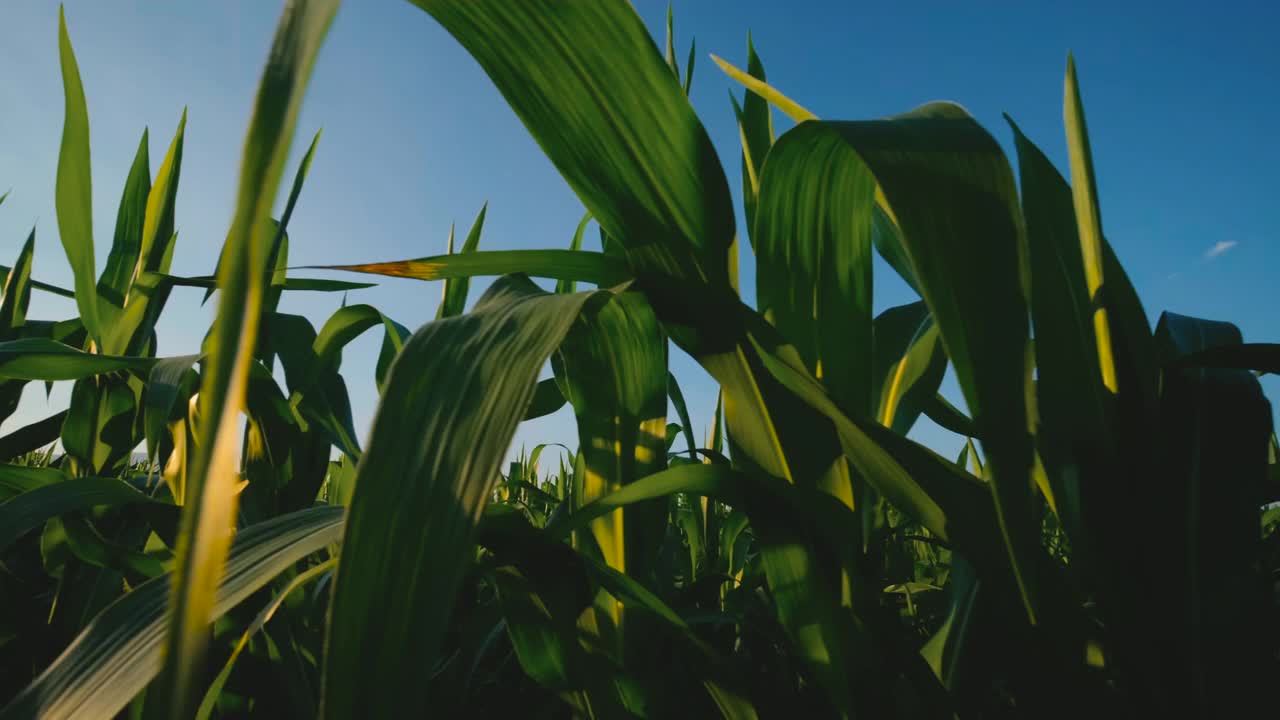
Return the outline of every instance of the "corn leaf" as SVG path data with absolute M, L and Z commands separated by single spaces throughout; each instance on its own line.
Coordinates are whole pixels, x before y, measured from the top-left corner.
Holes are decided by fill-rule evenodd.
M 935 398 L 946 368 L 946 356 L 938 340 L 938 331 L 923 301 L 887 309 L 874 320 L 875 360 L 873 376 L 873 396 L 878 397 L 875 417 L 880 423 L 905 436 L 921 413 Z
M 531 276 L 570 281 L 583 281 L 602 286 L 610 286 L 625 281 L 629 275 L 625 265 L 615 259 L 601 253 L 578 250 L 510 250 L 506 251 L 478 251 L 465 254 L 442 255 L 410 260 L 355 265 L 303 266 L 308 269 L 341 270 L 431 281 L 480 276 L 498 276 L 511 273 L 523 273 Z
M 149 133 L 145 128 L 126 180 L 116 218 L 115 232 L 104 270 L 98 281 L 97 286 L 99 297 L 104 301 L 100 310 L 106 325 L 112 326 L 125 303 L 125 298 L 132 279 L 141 245 L 148 196 L 151 189 L 149 157 Z
M 112 478 L 75 478 L 36 488 L 18 495 L 0 505 L 0 550 L 6 548 L 27 532 L 41 525 L 47 520 L 69 512 L 86 510 L 99 506 L 118 506 L 132 504 L 161 504 L 160 502 L 140 492 L 127 482 Z
M 1040 530 L 1032 478 L 1034 459 L 1031 420 L 1031 351 L 1027 312 L 1027 278 L 1025 242 L 1014 177 L 998 144 L 961 107 L 937 102 L 885 121 L 804 123 L 788 133 L 815 143 L 832 132 L 845 140 L 876 177 L 890 212 L 896 218 L 923 297 L 936 323 L 986 451 L 998 518 L 1027 613 L 1035 620 L 1034 556 L 1038 553 Z
M 454 316 L 460 314 L 464 311 L 469 289 L 469 277 L 461 276 L 445 280 L 442 300 L 437 312 L 437 319 Z M 480 211 L 467 235 L 460 253 L 473 253 L 477 251 L 487 210 L 487 202 Z
M 757 289 L 759 309 L 799 353 L 810 373 L 820 378 L 845 414 L 861 417 L 872 413 L 873 337 L 871 246 L 876 179 L 838 132 L 820 132 L 788 132 L 774 144 L 761 175 L 752 236 L 757 257 Z
M 1064 115 L 1072 180 L 1072 192 L 1083 264 L 1092 315 L 1100 371 L 1103 383 L 1110 392 L 1115 393 L 1118 389 L 1115 362 L 1113 358 L 1107 294 L 1101 292 L 1104 285 L 1104 270 L 1103 237 L 1095 176 L 1083 108 L 1073 58 L 1068 55 L 1065 85 Z
M 538 372 L 592 294 L 548 295 L 524 278 L 505 278 L 495 282 L 471 313 L 426 325 L 412 336 L 393 364 L 360 466 L 328 624 L 322 711 L 327 717 L 349 717 L 356 713 L 421 715 L 428 705 L 419 668 L 434 665 L 457 586 L 467 566 L 472 539 L 507 446 L 532 397 Z
M 103 335 L 97 311 L 96 273 L 92 227 L 92 189 L 90 166 L 89 122 L 84 92 L 77 63 L 67 30 L 64 12 L 59 8 L 59 48 L 65 99 L 65 112 L 61 146 L 58 161 L 55 206 L 61 240 L 73 273 L 75 284 L 75 298 L 81 319 L 91 339 L 100 344 Z
M 68 411 L 64 410 L 11 432 L 0 438 L 0 461 L 6 461 L 47 446 L 56 441 Z
M 270 214 L 308 79 L 324 37 L 338 7 L 337 0 L 298 0 L 285 7 L 261 80 L 245 144 L 236 207 L 219 270 L 219 285 L 223 291 L 210 337 L 210 353 L 202 380 L 197 440 L 188 469 L 188 489 L 176 559 L 166 654 L 166 692 L 171 716 L 187 717 L 199 699 L 193 679 L 200 676 L 216 588 L 231 540 L 236 504 L 238 423 L 256 340 L 269 252 Z
M 114 718 L 161 670 L 171 576 L 166 575 L 140 585 L 97 615 L 62 654 L 0 712 L 0 718 L 79 718 L 85 720 Z M 342 508 L 321 507 L 300 511 L 246 528 L 240 533 L 233 544 L 210 611 L 210 621 L 226 613 L 299 560 L 340 540 L 343 526 Z
M 712 145 L 671 69 L 667 67 L 636 12 L 625 3 L 609 2 L 577 4 L 478 2 L 460 4 L 439 0 L 414 0 L 470 51 L 604 230 L 625 245 L 632 266 L 679 277 L 701 272 L 705 280 L 727 284 L 726 253 L 734 238 L 731 197 Z

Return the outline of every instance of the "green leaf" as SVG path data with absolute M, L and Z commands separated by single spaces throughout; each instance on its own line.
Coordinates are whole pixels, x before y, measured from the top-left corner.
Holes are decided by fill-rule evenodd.
M 871 238 L 876 180 L 848 143 L 837 133 L 823 126 L 811 126 L 808 132 L 788 131 L 772 146 L 761 176 L 752 236 L 757 257 L 757 291 L 760 310 L 799 353 L 810 373 L 820 378 L 843 411 L 852 416 L 868 416 L 872 411 L 873 340 Z
M 365 283 L 316 278 L 301 278 L 291 277 L 285 279 L 282 284 L 275 286 L 283 290 L 290 291 L 346 292 L 353 290 L 375 287 L 377 283 Z M 163 281 L 175 286 L 213 289 L 217 289 L 217 279 L 212 276 L 199 276 L 185 277 L 170 275 L 162 273 L 147 273 L 146 277 L 158 282 Z
M 106 266 L 98 281 L 97 287 L 99 296 L 104 302 L 104 316 L 108 325 L 113 324 L 120 309 L 124 307 L 127 292 L 132 280 L 140 249 L 147 201 L 151 188 L 149 157 L 149 133 L 145 128 L 126 181 L 117 214 L 114 238 L 108 256 Z
M 357 714 L 420 716 L 427 704 L 420 669 L 434 665 L 459 582 L 469 564 L 474 530 L 515 430 L 532 397 L 537 374 L 592 294 L 547 295 L 526 279 L 507 277 L 496 282 L 469 314 L 427 324 L 410 338 L 392 367 L 361 463 L 331 608 L 326 649 L 323 712 L 327 717 L 347 717 Z
M 336 557 L 313 566 L 295 576 L 258 614 L 242 634 L 227 661 L 207 690 L 196 714 L 197 720 L 206 720 L 211 717 L 222 690 L 240 655 L 252 637 L 261 630 L 290 595 L 304 585 L 332 569 L 336 563 Z
M 745 72 L 713 54 L 711 58 L 728 76 L 742 85 L 749 91 L 777 108 L 797 123 L 815 119 L 818 117 L 769 85 L 764 81 L 763 72 L 759 77 L 754 73 Z
M 98 615 L 51 665 L 0 712 L 0 718 L 62 718 L 107 719 L 115 717 L 161 670 L 171 578 L 166 575 L 138 586 Z M 286 515 L 243 529 L 235 539 L 219 581 L 209 617 L 210 621 L 223 615 L 301 559 L 340 540 L 343 527 L 343 510 L 335 507 L 318 507 Z
M 152 334 L 153 328 L 168 297 L 170 287 L 164 284 L 156 285 L 139 281 L 141 274 L 150 272 L 167 273 L 177 239 L 174 220 L 185 132 L 186 114 L 185 108 L 176 132 L 147 197 L 139 247 L 136 252 L 136 264 L 129 268 L 129 284 L 125 291 L 122 311 L 111 327 L 104 327 L 106 353 L 140 354 Z
M 569 250 L 575 252 L 581 250 L 583 238 L 586 227 L 592 218 L 590 212 L 586 212 L 575 229 Z M 577 291 L 575 280 L 566 280 L 562 279 L 557 281 L 556 288 L 556 293 L 572 293 Z
M 522 420 L 530 420 L 549 415 L 557 411 L 565 405 L 567 401 L 554 377 L 538 382 L 530 405 Z
M 696 450 L 698 446 L 696 439 L 693 433 L 692 423 L 683 394 L 675 377 L 672 373 L 668 372 L 667 385 L 667 392 L 680 420 L 680 424 L 687 440 L 687 450 L 691 460 L 697 461 L 697 455 Z
M 12 338 L 16 330 L 24 324 L 30 300 L 31 284 L 30 276 L 34 245 L 35 232 L 33 228 L 22 248 L 12 270 L 6 271 L 3 299 L 0 303 L 0 337 Z
M 278 304 L 278 288 L 283 282 L 287 290 L 288 280 L 283 269 L 287 264 L 288 237 L 287 229 L 315 154 L 323 130 L 317 130 L 295 173 L 283 214 L 281 215 L 271 247 L 266 266 L 275 270 L 270 282 L 271 286 L 264 308 L 274 312 Z
M 553 368 L 577 419 L 578 443 L 583 462 L 580 481 L 581 492 L 574 495 L 574 504 L 585 503 L 617 490 L 665 467 L 667 394 L 668 388 L 667 341 L 655 314 L 642 294 L 631 292 L 614 296 L 609 302 L 585 309 L 552 360 Z M 653 572 L 666 527 L 667 509 L 665 503 L 650 503 L 629 508 L 593 522 L 590 530 L 605 562 L 614 569 L 647 579 Z M 605 603 L 597 623 L 608 621 L 619 637 L 644 637 L 642 626 L 631 627 L 620 605 Z M 632 657 L 641 640 L 614 647 L 618 658 Z
M 1072 180 L 1072 192 L 1083 265 L 1096 340 L 1097 356 L 1103 383 L 1111 393 L 1118 391 L 1115 362 L 1113 358 L 1107 295 L 1099 293 L 1104 284 L 1104 258 L 1101 219 L 1092 159 L 1083 109 L 1073 59 L 1069 53 L 1068 58 L 1065 85 L 1064 115 Z
M 917 294 L 920 292 L 910 260 L 902 243 L 901 231 L 881 206 L 876 206 L 873 217 L 873 241 L 878 253 Z
M 986 451 L 998 518 L 1026 610 L 1034 622 L 1036 603 L 1033 558 L 1039 549 L 1040 531 L 1033 479 L 1031 351 L 1027 304 L 1027 274 L 1021 214 L 1012 172 L 997 142 L 962 109 L 952 104 L 935 103 L 884 121 L 804 123 L 787 134 L 801 136 L 834 133 L 845 140 L 877 178 L 889 211 L 896 220 L 923 297 L 935 321 Z
M 949 401 L 939 393 L 932 398 L 923 402 L 923 412 L 934 422 L 945 429 L 957 434 L 972 438 L 976 436 L 977 432 L 973 425 L 973 421 L 965 415 Z
M 511 250 L 507 251 L 478 251 L 465 254 L 442 255 L 410 260 L 356 265 L 302 266 L 307 269 L 342 270 L 431 281 L 480 276 L 498 276 L 511 273 L 522 273 L 535 277 L 542 277 L 568 281 L 585 281 L 601 286 L 615 285 L 628 279 L 629 272 L 623 263 L 602 253 L 578 250 Z
M 67 478 L 60 470 L 50 467 L 4 464 L 0 464 L 0 498 L 7 499 L 45 486 L 63 482 Z
M 163 504 L 140 492 L 127 482 L 111 478 L 74 478 L 32 489 L 0 504 L 0 549 L 6 548 L 25 534 L 52 518 L 69 512 L 86 510 L 99 506 L 116 506 L 134 504 Z
M 190 389 L 183 394 L 184 385 L 192 382 L 189 374 L 193 365 L 202 358 L 198 355 L 188 355 L 162 359 L 156 362 L 148 376 L 144 396 L 144 431 L 149 457 L 152 461 L 163 461 L 160 444 L 174 411 L 175 406 L 182 395 L 189 395 Z
M 30 280 L 29 283 L 33 289 L 39 289 L 49 293 L 70 299 L 75 299 L 75 292 L 60 287 L 34 280 Z M 4 265 L 0 265 L 0 273 L 7 274 L 11 272 L 12 268 Z
M 938 338 L 937 328 L 922 301 L 886 309 L 874 320 L 875 358 L 872 388 L 878 388 L 876 418 L 880 423 L 905 436 L 919 416 L 935 399 L 946 368 L 947 360 Z
M 67 30 L 64 12 L 59 8 L 59 49 L 65 98 L 65 111 L 61 145 L 58 161 L 55 204 L 60 237 L 75 280 L 75 298 L 81 319 L 91 339 L 101 345 L 103 334 L 97 311 L 96 273 L 92 227 L 92 198 L 90 162 L 89 120 L 81 78 Z
M 156 362 L 156 358 L 136 357 L 121 357 L 86 353 L 75 348 L 47 338 L 33 337 L 0 342 L 0 378 L 59 381 L 66 380 L 77 380 L 100 374 L 126 370 L 146 370 Z
M 1094 294 L 1090 289 L 1077 226 L 1078 208 L 1073 207 L 1071 189 L 1045 155 L 1006 117 L 1013 131 L 1018 154 L 1028 240 L 1037 374 L 1037 395 L 1040 407 L 1039 449 L 1062 513 L 1062 518 L 1081 567 L 1089 569 L 1105 546 L 1093 547 L 1095 538 L 1082 516 L 1088 483 L 1113 471 L 1117 449 L 1114 429 L 1114 404 L 1100 372 L 1099 337 L 1095 324 Z
M 741 157 L 745 214 L 750 234 L 749 239 L 754 249 L 755 243 L 754 235 L 756 199 L 765 159 L 775 139 L 771 110 L 768 100 L 753 92 L 747 92 L 740 108 L 735 97 L 730 94 L 738 121 L 742 148 Z M 767 79 L 763 64 L 756 52 L 749 31 L 747 46 L 747 71 L 750 76 L 763 83 Z
M 11 432 L 0 438 L 0 461 L 6 461 L 50 445 L 58 439 L 67 411 L 64 410 Z
M 268 264 L 272 208 L 311 70 L 325 35 L 339 5 L 337 0 L 300 0 L 285 7 L 264 69 L 245 143 L 236 206 L 219 270 L 219 285 L 222 289 L 217 316 L 209 337 L 210 353 L 202 378 L 196 445 L 188 466 L 187 493 L 176 555 L 177 560 L 166 650 L 165 694 L 172 717 L 188 717 L 199 699 L 193 679 L 200 678 L 217 583 L 229 547 L 236 508 L 235 488 L 238 478 L 239 414 L 242 406 L 256 338 Z
M 708 135 L 702 127 L 671 68 L 667 66 L 637 13 L 626 3 L 514 4 L 491 0 L 458 4 L 441 0 L 414 0 L 456 38 L 476 59 L 605 232 L 626 247 L 629 261 L 635 269 L 678 277 L 699 277 L 717 284 L 728 284 L 727 252 L 734 238 L 732 204 L 724 174 Z
M 437 319 L 459 315 L 464 311 L 469 289 L 469 277 L 463 276 L 445 280 L 442 300 L 437 312 Z M 485 203 L 475 220 L 461 249 L 460 253 L 475 253 L 478 247 L 487 209 L 487 203 Z M 452 244 L 452 229 L 451 231 L 451 246 Z

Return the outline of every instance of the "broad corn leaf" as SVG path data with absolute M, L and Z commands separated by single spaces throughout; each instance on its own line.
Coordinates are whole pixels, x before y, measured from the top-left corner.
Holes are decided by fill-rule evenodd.
M 359 465 L 328 626 L 322 711 L 326 717 L 349 717 L 357 713 L 418 716 L 425 711 L 428 700 L 419 669 L 434 665 L 458 584 L 470 561 L 469 547 L 507 447 L 532 396 L 537 374 L 592 294 L 547 295 L 521 277 L 496 282 L 471 313 L 426 325 L 411 337 L 393 364 L 365 453 Z

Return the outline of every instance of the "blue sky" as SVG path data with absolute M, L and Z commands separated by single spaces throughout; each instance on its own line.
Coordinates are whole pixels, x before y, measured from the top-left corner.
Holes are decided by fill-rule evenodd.
M 1074 52 L 1081 79 L 1102 202 L 1103 224 L 1154 320 L 1161 309 L 1236 322 L 1252 341 L 1280 341 L 1274 303 L 1280 274 L 1280 207 L 1277 191 L 1280 48 L 1274 41 L 1280 10 L 1263 2 L 1133 3 L 774 2 L 697 0 L 676 5 L 676 33 L 681 63 L 694 36 L 699 50 L 691 98 L 720 153 L 735 197 L 739 197 L 738 136 L 726 92 L 739 90 L 710 63 L 708 52 L 743 65 L 749 29 L 774 85 L 825 119 L 860 119 L 897 113 L 937 98 L 961 102 L 1012 152 L 1000 112 L 1008 112 L 1061 168 L 1066 168 L 1061 85 L 1067 50 Z M 348 1 L 340 12 L 316 67 L 288 174 L 316 129 L 325 131 L 290 231 L 293 264 L 353 263 L 419 257 L 443 251 L 451 221 L 464 232 L 483 203 L 489 206 L 483 248 L 566 247 L 583 208 L 474 62 L 430 17 L 405 1 Z M 70 0 L 65 7 L 90 109 L 98 267 L 104 262 L 124 178 L 143 126 L 149 127 L 154 172 L 185 106 L 190 109 L 178 207 L 179 242 L 173 272 L 192 275 L 211 273 L 231 215 L 244 127 L 280 4 L 261 0 L 174 4 Z M 0 212 L 0 262 L 11 263 L 33 223 L 37 228 L 36 278 L 69 286 L 70 274 L 57 237 L 53 183 L 64 108 L 57 57 L 57 4 L 47 0 L 9 0 L 0 29 L 0 191 L 13 190 Z M 379 287 L 350 294 L 349 302 L 370 302 L 412 329 L 434 316 L 440 285 L 386 278 Z M 176 291 L 159 326 L 161 355 L 194 352 L 209 323 L 212 305 L 201 309 L 198 290 Z M 343 365 L 361 431 L 374 413 L 373 363 L 380 338 L 372 332 L 349 348 Z M 675 352 L 671 363 L 687 394 L 699 435 L 708 427 L 715 387 L 691 360 Z M 516 443 L 573 442 L 572 415 L 565 411 L 521 427 Z M 56 388 L 50 400 L 33 384 L 4 432 L 65 406 L 68 388 Z M 282 310 L 306 314 L 318 325 L 340 305 L 337 295 L 300 293 L 286 296 Z M 881 263 L 875 294 L 880 309 L 912 298 Z M 923 420 L 914 435 L 948 455 L 959 449 L 958 439 Z M 72 303 L 38 293 L 31 316 L 60 319 L 74 314 Z M 639 0 L 636 7 L 661 43 L 666 4 Z M 744 257 L 745 290 L 752 295 L 754 264 Z M 1280 382 L 1263 381 L 1272 398 L 1280 396 Z M 790 124 L 775 112 L 779 133 Z

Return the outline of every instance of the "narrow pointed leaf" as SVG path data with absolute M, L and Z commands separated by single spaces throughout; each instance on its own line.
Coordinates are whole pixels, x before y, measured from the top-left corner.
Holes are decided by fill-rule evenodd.
M 161 670 L 171 575 L 167 575 L 142 584 L 100 613 L 50 666 L 0 712 L 2 719 L 31 718 L 95 720 L 114 718 Z M 340 540 L 343 526 L 342 508 L 320 507 L 289 514 L 244 529 L 233 542 L 210 612 L 210 622 L 223 615 L 301 559 Z
M 1102 227 L 1093 162 L 1073 58 L 1069 54 L 1065 84 L 1064 113 L 1072 180 L 1072 191 L 1084 269 L 1092 313 L 1100 371 L 1104 385 L 1114 394 L 1118 389 L 1115 363 L 1113 357 L 1107 295 L 1100 292 L 1104 285 L 1104 264 Z
M 630 276 L 625 264 L 602 253 L 578 250 L 512 250 L 508 251 L 478 251 L 466 254 L 442 255 L 410 260 L 355 265 L 303 266 L 312 269 L 341 270 L 431 281 L 480 276 L 498 276 L 511 273 L 522 273 L 535 277 L 588 282 L 601 286 L 611 286 L 625 281 Z
M 443 299 L 437 313 L 437 319 L 454 316 L 460 314 L 464 311 L 469 289 L 469 277 L 463 276 L 446 279 Z M 484 223 L 487 207 L 487 202 L 480 211 L 467 235 L 460 253 L 473 253 L 477 251 Z
M 55 204 L 60 237 L 75 280 L 75 298 L 81 319 L 91 339 L 101 344 L 102 334 L 97 311 L 96 270 L 94 256 L 89 126 L 85 96 L 77 63 L 67 30 L 64 12 L 59 8 L 59 49 L 65 98 L 65 112 L 61 146 L 58 161 Z
M 197 442 L 188 469 L 188 489 L 178 543 L 166 654 L 166 687 L 171 716 L 188 716 L 200 698 L 193 680 L 201 675 L 208 626 L 216 600 L 215 592 L 231 540 L 236 504 L 238 424 L 257 333 L 269 252 L 272 208 L 303 97 L 316 56 L 339 5 L 337 0 L 300 0 L 285 6 L 261 80 L 244 148 L 236 206 L 219 271 L 219 285 L 223 290 L 210 339 L 210 351 L 202 381 Z
M 117 213 L 115 232 L 104 270 L 97 284 L 99 296 L 104 301 L 102 310 L 108 325 L 113 324 L 115 317 L 122 308 L 134 271 L 141 245 L 147 200 L 151 187 L 149 156 L 149 133 L 145 128 L 127 177 Z

